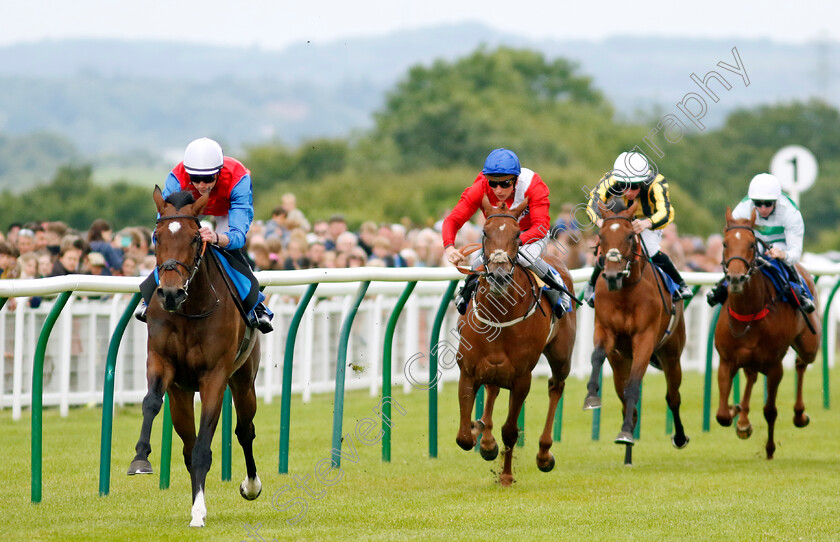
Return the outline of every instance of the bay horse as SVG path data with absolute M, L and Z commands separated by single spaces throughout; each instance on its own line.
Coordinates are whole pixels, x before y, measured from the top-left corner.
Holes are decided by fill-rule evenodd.
M 639 201 L 635 201 L 628 209 L 612 210 L 600 203 L 603 224 L 600 229 L 600 251 L 603 262 L 602 280 L 597 281 L 595 289 L 595 303 L 594 349 L 591 358 L 592 373 L 587 384 L 588 392 L 584 402 L 584 409 L 601 408 L 598 379 L 606 357 L 612 369 L 615 390 L 622 403 L 623 422 L 615 443 L 625 445 L 625 465 L 632 465 L 633 432 L 638 418 L 636 406 L 640 396 L 641 381 L 650 363 L 661 369 L 666 377 L 666 402 L 672 414 L 675 431 L 671 439 L 673 445 L 680 450 L 689 443 L 680 416 L 681 396 L 679 390 L 682 377 L 680 359 L 686 340 L 682 301 L 672 304 L 672 298 L 658 271 L 644 254 L 640 236 L 635 233 L 632 224 Z
M 143 421 L 134 459 L 127 474 L 152 473 L 152 467 L 148 460 L 152 422 L 160 410 L 164 394 L 168 392 L 173 426 L 183 442 L 184 461 L 191 478 L 192 492 L 191 527 L 204 527 L 206 508 L 204 495 L 206 477 L 211 465 L 211 444 L 222 407 L 225 389 L 229 384 L 237 415 L 236 434 L 244 453 L 247 476 L 240 486 L 240 494 L 247 500 L 257 499 L 262 489 L 254 461 L 252 446 L 255 435 L 253 420 L 256 410 L 255 378 L 259 367 L 260 353 L 258 337 L 248 328 L 237 307 L 223 275 L 199 236 L 199 218 L 210 197 L 207 193 L 195 201 L 189 191 L 172 193 L 164 202 L 160 188 L 156 185 L 153 195 L 159 215 L 155 230 L 155 251 L 159 284 L 147 309 L 147 375 L 148 391 L 142 403 Z M 196 390 L 201 398 L 201 413 L 197 437 L 193 405 Z
M 508 416 L 502 428 L 502 438 L 505 448 L 500 483 L 506 487 L 513 483 L 512 464 L 513 447 L 518 438 L 517 420 L 531 385 L 531 374 L 542 353 L 546 356 L 552 373 L 548 382 L 549 406 L 544 430 L 539 440 L 539 451 L 536 457 L 538 468 L 545 473 L 552 470 L 556 462 L 550 451 L 554 416 L 570 370 L 576 330 L 576 313 L 571 308 L 560 320 L 555 317 L 551 306 L 531 273 L 516 262 L 520 245 L 518 219 L 527 207 L 528 200 L 510 210 L 504 202 L 497 208 L 491 206 L 485 196 L 482 205 L 486 219 L 483 232 L 482 247 L 485 264 L 480 276 L 476 295 L 469 310 L 457 320 L 460 337 L 457 359 L 460 370 L 459 389 L 460 427 L 455 441 L 465 450 L 472 450 L 480 436 L 480 454 L 487 462 L 497 458 L 499 447 L 492 434 L 492 413 L 495 400 L 501 388 L 510 390 Z M 482 419 L 471 422 L 472 410 L 477 391 L 483 384 L 488 392 Z M 573 284 L 569 272 L 558 258 L 546 256 L 545 260 L 559 272 L 566 287 L 572 292 Z
M 762 259 L 761 241 L 756 237 L 754 228 L 756 217 L 755 209 L 749 219 L 733 219 L 731 208 L 727 208 L 724 235 L 724 270 L 728 285 L 728 299 L 723 303 L 715 331 L 715 346 L 720 358 L 718 373 L 719 403 L 716 419 L 721 426 L 729 427 L 736 417 L 736 434 L 743 439 L 751 437 L 752 428 L 749 418 L 751 391 L 759 373 L 766 375 L 767 390 L 764 413 L 768 426 L 768 437 L 765 449 L 767 459 L 772 459 L 775 451 L 774 428 L 777 416 L 776 399 L 779 385 L 783 375 L 783 358 L 791 345 L 797 354 L 795 365 L 797 375 L 793 422 L 796 427 L 805 427 L 809 422 L 803 400 L 803 379 L 806 367 L 814 361 L 821 342 L 821 324 L 816 311 L 808 315 L 813 331 L 808 327 L 804 316 L 790 304 L 782 301 L 771 280 L 759 268 L 767 263 Z M 746 377 L 745 390 L 739 405 L 728 405 L 734 377 L 739 369 L 743 369 Z M 803 277 L 814 296 L 814 303 L 818 304 L 814 281 L 808 272 L 797 263 L 797 269 Z

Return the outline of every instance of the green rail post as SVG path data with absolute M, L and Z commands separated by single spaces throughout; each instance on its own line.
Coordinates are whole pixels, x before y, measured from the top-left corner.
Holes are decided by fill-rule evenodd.
M 297 332 L 303 316 L 318 286 L 318 282 L 309 285 L 299 302 L 296 311 L 290 324 L 286 342 L 284 359 L 281 398 L 281 411 L 278 473 L 283 474 L 288 474 L 290 427 L 291 392 L 294 352 Z
M 525 443 L 525 407 L 526 403 L 523 402 L 518 419 L 518 436 L 516 445 L 519 447 L 524 447 Z
M 163 490 L 169 488 L 170 482 L 171 460 L 172 434 L 173 427 L 171 418 L 170 401 L 167 392 L 164 395 L 164 402 L 162 426 L 161 452 L 160 467 L 161 470 L 159 484 L 159 489 Z
M 36 503 L 41 502 L 42 494 L 42 426 L 43 392 L 43 370 L 47 341 L 56 321 L 71 295 L 72 291 L 66 291 L 59 294 L 43 325 L 36 348 L 33 367 L 32 380 L 32 396 L 31 403 L 32 407 L 31 426 L 31 502 Z
M 6 303 L 8 298 L 0 298 L 0 309 L 2 309 L 5 304 Z
M 118 350 L 126 328 L 141 297 L 139 291 L 130 299 L 111 337 L 107 357 L 104 377 L 101 430 L 99 496 L 105 496 L 109 495 L 113 420 L 114 400 L 114 386 L 115 372 Z
M 222 454 L 221 477 L 222 481 L 231 481 L 231 458 L 232 424 L 232 396 L 229 386 L 226 386 L 223 398 L 222 415 Z
M 639 439 L 640 435 L 642 419 L 642 386 L 643 382 L 641 380 L 639 383 L 639 397 L 637 401 L 636 407 L 637 411 L 637 419 L 636 423 L 634 427 L 633 435 L 634 439 Z
M 837 280 L 830 293 L 823 311 L 822 344 L 822 359 L 823 389 L 823 401 L 824 409 L 830 409 L 829 374 L 829 365 L 828 334 L 827 332 L 829 324 L 830 308 L 835 295 L 840 287 L 840 277 L 837 277 Z
M 591 410 L 593 414 L 591 436 L 591 440 L 598 441 L 600 437 L 600 427 L 601 411 L 603 407 Z M 601 399 L 602 395 L 603 369 L 603 365 L 599 370 L 598 379 L 598 397 Z
M 437 345 L 443 320 L 448 306 L 452 298 L 455 289 L 459 281 L 451 281 L 441 301 L 435 318 L 430 340 L 429 387 L 429 458 L 436 458 L 438 454 L 438 399 L 437 395 L 438 391 L 437 382 L 438 364 Z
M 553 441 L 560 443 L 562 434 L 562 415 L 564 399 L 565 394 L 561 396 L 555 413 L 555 417 L 553 427 Z
M 332 444 L 332 466 L 336 468 L 340 467 L 343 414 L 347 351 L 352 324 L 358 309 L 371 282 L 365 281 L 360 284 L 354 304 L 342 325 L 337 359 L 336 374 Z
M 483 417 L 485 398 L 485 386 L 481 385 L 477 391 L 476 394 L 475 402 L 476 420 L 480 419 Z M 480 438 L 478 438 L 475 445 L 474 450 L 479 453 L 480 450 Z
M 707 346 L 704 382 L 703 414 L 702 429 L 705 432 L 710 432 L 710 426 L 711 398 L 712 374 L 712 363 L 714 344 L 714 334 L 721 310 L 721 305 L 718 305 L 715 310 L 711 321 L 709 327 L 707 338 Z
M 383 432 L 382 447 L 382 462 L 391 462 L 391 418 L 392 410 L 391 405 L 392 383 L 392 354 L 394 333 L 400 315 L 409 297 L 417 285 L 417 281 L 409 281 L 406 286 L 395 306 L 389 319 L 386 329 L 383 348 L 382 389 L 382 428 Z

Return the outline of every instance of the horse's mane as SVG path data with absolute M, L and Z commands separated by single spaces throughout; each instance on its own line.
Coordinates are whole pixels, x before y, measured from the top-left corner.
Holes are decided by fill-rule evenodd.
M 187 190 L 181 190 L 183 191 L 174 192 L 168 196 L 164 201 L 175 206 L 176 210 L 179 210 L 183 207 L 196 201 L 191 191 Z

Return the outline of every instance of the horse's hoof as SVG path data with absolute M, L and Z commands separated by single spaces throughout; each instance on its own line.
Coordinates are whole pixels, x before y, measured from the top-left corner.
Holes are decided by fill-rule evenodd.
M 130 465 L 127 473 L 128 475 L 141 474 L 152 474 L 153 470 L 151 465 L 149 461 L 137 459 L 133 461 Z
M 590 410 L 597 409 L 601 408 L 601 399 L 596 395 L 591 395 L 586 397 L 584 403 L 583 410 Z
M 685 436 L 684 438 L 684 442 L 682 444 L 678 444 L 675 436 L 672 436 L 671 441 L 674 447 L 678 449 L 682 449 L 686 447 L 690 441 L 689 437 Z
M 482 458 L 487 461 L 492 461 L 496 459 L 499 452 L 499 448 L 498 443 L 494 443 L 494 447 L 492 449 L 488 449 L 480 448 L 479 452 Z
M 555 457 L 551 453 L 549 459 L 544 465 L 541 465 L 539 460 L 537 460 L 537 464 L 538 468 L 541 472 L 548 472 L 552 471 L 555 465 Z
M 254 500 L 260 496 L 262 489 L 262 483 L 257 475 L 253 480 L 248 478 L 243 481 L 240 486 L 240 493 L 243 498 L 247 500 Z
M 633 445 L 634 441 L 633 436 L 631 432 L 622 431 L 618 435 L 615 440 L 615 444 L 620 444 Z
M 805 427 L 809 424 L 810 420 L 809 416 L 806 413 L 802 418 L 803 421 L 798 421 L 798 417 L 794 415 L 794 425 L 799 428 Z
M 736 424 L 735 430 L 737 435 L 740 439 L 745 440 L 751 437 L 753 430 L 751 424 L 745 427 L 741 427 Z
M 514 481 L 513 478 L 512 474 L 501 474 L 500 477 L 500 482 L 503 487 L 510 487 Z

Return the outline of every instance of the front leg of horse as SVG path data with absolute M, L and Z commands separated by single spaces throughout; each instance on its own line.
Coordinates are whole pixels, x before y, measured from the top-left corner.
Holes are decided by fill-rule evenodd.
M 729 427 L 732 423 L 733 418 L 737 415 L 740 408 L 729 404 L 729 398 L 732 388 L 734 375 L 737 371 L 732 371 L 732 362 L 721 355 L 718 372 L 719 406 L 716 415 L 717 422 L 722 426 Z
M 471 419 L 472 410 L 475 399 L 474 379 L 466 375 L 462 367 L 462 372 L 459 381 L 459 398 L 460 424 L 456 439 L 457 444 L 464 450 L 469 450 L 473 449 L 477 441 L 477 435 L 481 431 L 475 432 Z
M 640 396 L 640 379 L 630 376 L 625 385 L 624 389 L 623 406 L 624 418 L 621 429 L 615 440 L 615 444 L 624 444 L 632 446 L 634 443 L 633 433 L 637 417 L 636 406 Z
M 473 431 L 480 433 L 479 452 L 482 458 L 487 461 L 492 461 L 497 458 L 499 451 L 499 447 L 492 433 L 493 425 L 492 417 L 496 399 L 500 392 L 499 386 L 489 385 L 485 387 L 487 394 L 483 413 L 481 419 L 476 421 Z
M 158 414 L 163 403 L 163 398 L 169 379 L 164 383 L 162 364 L 150 361 L 148 372 L 148 391 L 142 403 L 143 420 L 139 438 L 135 448 L 136 454 L 128 469 L 127 475 L 154 473 L 148 458 L 151 450 L 150 440 L 152 427 L 154 419 Z
M 744 369 L 745 379 L 746 381 L 743 395 L 740 404 L 735 406 L 736 413 L 738 417 L 735 427 L 737 436 L 742 439 L 747 439 L 752 435 L 753 429 L 749 418 L 751 394 L 758 375 L 757 371 Z
M 510 392 L 509 410 L 508 415 L 502 429 L 502 437 L 505 448 L 502 473 L 500 475 L 500 482 L 503 487 L 508 487 L 512 484 L 514 480 L 512 472 L 512 461 L 514 448 L 519 436 L 518 419 L 524 402 L 530 389 L 531 377 L 530 373 L 519 378 L 514 384 Z
M 594 349 L 591 355 L 591 374 L 587 386 L 587 395 L 585 398 L 583 409 L 585 410 L 601 408 L 601 399 L 599 393 L 599 379 L 606 356 L 606 352 L 603 346 L 597 345 Z
M 246 364 L 233 375 L 229 383 L 237 416 L 237 422 L 235 432 L 238 442 L 242 448 L 246 466 L 246 478 L 240 485 L 240 494 L 247 500 L 254 500 L 261 494 L 262 485 L 257 473 L 253 452 L 253 442 L 255 438 L 255 427 L 253 422 L 256 412 L 257 403 L 253 380 L 250 376 L 251 372 L 246 369 L 250 366 Z M 248 363 L 253 363 L 256 358 L 252 357 Z
M 193 498 L 191 527 L 204 527 L 207 512 L 205 498 L 206 477 L 212 463 L 212 457 L 211 444 L 221 412 L 225 387 L 228 382 L 224 374 L 217 374 L 203 382 L 200 386 L 200 391 L 202 407 L 198 433 L 192 453 L 191 466 L 191 477 Z
M 675 363 L 664 364 L 667 388 L 666 395 L 666 402 L 672 414 L 674 426 L 674 434 L 671 439 L 673 446 L 678 449 L 683 449 L 688 445 L 689 439 L 685 433 L 680 414 L 681 396 L 679 389 L 681 384 L 681 367 L 678 358 Z
M 768 439 L 766 445 L 766 455 L 767 459 L 773 459 L 774 453 L 776 448 L 774 440 L 774 434 L 775 422 L 778 414 L 776 404 L 778 389 L 782 376 L 782 367 L 780 363 L 777 367 L 767 373 L 767 397 L 764 409 L 764 416 L 768 426 Z

